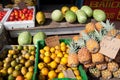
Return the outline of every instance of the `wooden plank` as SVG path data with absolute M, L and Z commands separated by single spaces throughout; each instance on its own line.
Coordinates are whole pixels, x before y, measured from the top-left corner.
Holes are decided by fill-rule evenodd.
M 65 27 L 67 28 L 58 28 L 48 29 L 50 28 L 46 29 L 35 29 L 37 30 L 31 29 L 27 29 L 23 30 L 25 29 L 21 30 L 13 30 L 9 31 L 11 37 L 18 37 L 19 34 L 24 31 L 29 31 L 32 35 L 32 36 L 36 34 L 37 32 L 42 31 L 46 33 L 46 35 L 57 35 L 70 34 L 77 34 L 81 31 L 79 30 L 83 30 L 85 28 L 83 27 L 73 27 L 69 28 Z

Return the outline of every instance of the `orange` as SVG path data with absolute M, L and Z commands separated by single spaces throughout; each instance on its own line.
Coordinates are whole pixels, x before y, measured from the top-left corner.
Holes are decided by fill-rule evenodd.
M 53 70 L 51 70 L 48 74 L 48 78 L 51 79 L 56 78 L 57 77 L 57 73 Z
M 34 70 L 34 66 L 30 66 L 28 69 L 29 72 L 33 72 Z
M 45 67 L 41 69 L 41 70 L 42 75 L 46 75 L 44 76 L 48 75 L 49 70 L 47 70 L 49 69 Z
M 65 55 L 64 53 L 64 57 L 68 57 L 68 56 L 67 52 Z
M 63 53 L 59 51 L 57 54 L 57 57 L 63 57 Z
M 40 62 L 38 65 L 38 69 L 41 69 L 45 66 L 43 62 Z
M 77 76 L 79 76 L 80 75 L 79 70 L 74 70 L 74 74 Z
M 46 46 L 43 48 L 45 51 L 49 51 L 50 49 L 50 47 Z
M 71 11 L 76 12 L 78 9 L 78 7 L 76 6 L 71 6 L 70 9 Z
M 44 59 L 45 55 L 44 54 L 40 54 L 40 59 Z
M 29 59 L 33 61 L 35 60 L 35 57 L 34 56 L 30 56 Z
M 57 63 L 54 61 L 53 61 L 48 65 L 53 69 L 57 68 Z
M 55 62 L 60 63 L 61 58 L 60 57 L 56 57 L 54 60 Z
M 66 46 L 61 46 L 61 51 L 66 51 Z
M 45 63 L 49 63 L 51 60 L 52 59 L 48 56 L 45 56 L 43 59 Z
M 68 63 L 68 58 L 66 57 L 62 57 L 61 61 L 64 65 Z
M 55 59 L 57 55 L 54 53 L 52 53 L 51 58 L 54 60 Z
M 56 51 L 57 50 L 60 50 L 60 46 L 55 46 Z
M 24 80 L 24 77 L 20 75 L 18 76 L 17 76 L 15 80 Z
M 51 53 L 55 52 L 55 48 L 53 47 L 51 47 L 50 50 L 50 52 L 53 52 Z
M 64 78 L 65 77 L 63 73 L 64 72 L 61 72 L 58 74 L 58 78 Z
M 44 49 L 40 49 L 40 54 L 44 54 L 45 52 L 45 50 Z
M 46 55 L 44 56 L 51 56 L 51 53 L 48 51 L 47 50 L 44 54 Z
M 66 44 L 63 42 L 61 42 L 60 44 L 61 48 L 63 45 L 65 48 Z

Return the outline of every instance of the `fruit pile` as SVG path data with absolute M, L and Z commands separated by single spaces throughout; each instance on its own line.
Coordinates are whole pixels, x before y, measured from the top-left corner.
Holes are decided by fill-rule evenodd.
M 80 63 L 83 64 L 83 65 L 89 72 L 92 76 L 99 78 L 101 77 L 103 80 L 107 80 L 113 78 L 113 77 L 118 78 L 120 78 L 120 67 L 118 62 L 113 59 L 110 58 L 106 56 L 99 52 L 100 48 L 100 42 L 105 35 L 112 37 L 114 37 L 120 39 L 120 34 L 118 30 L 117 30 L 113 24 L 112 22 L 111 24 L 109 20 L 105 21 L 107 22 L 97 22 L 95 23 L 91 22 L 87 24 L 86 24 L 85 28 L 86 29 L 80 32 L 80 36 L 76 37 L 74 37 L 72 42 L 70 43 L 74 51 L 74 54 L 71 55 L 76 57 L 70 59 L 72 60 L 70 61 L 74 60 L 74 62 L 71 62 L 71 65 L 77 66 L 79 62 Z M 75 62 L 76 60 L 76 64 Z
M 71 68 L 69 64 L 68 63 L 68 46 L 63 42 L 62 41 L 60 45 L 57 45 L 54 47 L 45 46 L 43 49 L 40 49 L 40 60 L 39 60 L 40 62 L 38 64 L 39 73 L 38 77 L 39 75 L 39 80 L 52 80 L 54 78 L 65 78 L 65 76 L 63 72 L 61 71 L 66 70 L 73 70 L 73 74 L 74 73 L 76 78 L 80 80 L 81 80 L 80 72 L 79 71 L 77 67 Z
M 10 48 L 7 52 L 7 57 L 2 61 L 1 59 L 0 64 L 0 74 L 1 74 L 0 76 L 1 80 L 31 80 L 32 78 L 32 77 L 34 70 L 35 54 L 35 47 L 31 45 L 32 46 L 28 45 L 30 46 L 18 46 L 20 45 L 16 46 L 14 45 L 11 50 Z
M 1 21 L 7 12 L 8 11 L 0 11 L 0 21 Z
M 33 8 L 29 9 L 30 8 L 19 9 L 15 8 L 15 10 L 14 8 L 12 12 L 11 12 L 9 17 L 7 21 L 19 21 L 28 20 L 32 20 L 33 18 Z
M 57 9 L 55 10 L 51 13 L 51 17 L 53 21 L 59 22 L 63 20 L 65 18 L 66 21 L 70 23 L 73 23 L 77 21 L 82 24 L 82 23 L 86 23 L 88 19 L 89 18 L 93 17 L 96 21 L 105 21 L 106 17 L 106 15 L 104 11 L 99 9 L 92 10 L 89 6 L 85 5 L 83 5 L 80 9 L 76 6 L 73 6 L 69 8 L 70 7 L 64 6 L 60 9 L 62 10 Z

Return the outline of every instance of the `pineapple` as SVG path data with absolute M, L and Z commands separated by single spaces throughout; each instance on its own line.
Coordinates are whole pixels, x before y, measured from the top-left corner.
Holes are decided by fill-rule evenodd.
M 101 31 L 103 27 L 103 26 L 100 22 L 96 22 L 95 25 L 95 29 L 96 27 L 97 31 Z
M 73 41 L 72 40 L 68 47 L 69 49 L 68 61 L 68 65 L 71 67 L 77 67 L 79 63 L 77 54 L 78 48 L 77 44 Z
M 92 62 L 97 64 L 100 63 L 104 62 L 104 55 L 100 53 L 94 53 L 96 54 L 92 54 Z
M 78 54 L 78 59 L 80 63 L 85 64 L 91 63 L 91 55 L 87 48 L 83 47 L 84 48 L 79 49 Z
M 100 63 L 102 64 L 97 64 L 96 67 L 98 70 L 103 70 L 107 68 L 107 64 L 105 63 Z
M 93 22 L 89 22 L 91 23 L 86 24 L 85 29 L 86 32 L 88 33 L 93 32 L 95 28 L 95 24 Z
M 100 71 L 96 68 L 89 68 L 89 70 L 90 74 L 94 76 L 95 77 L 100 77 L 101 76 Z
M 118 70 L 119 66 L 116 62 L 109 62 L 108 65 L 108 70 L 112 72 L 114 72 Z
M 82 33 L 82 37 L 86 42 L 86 46 L 88 50 L 92 53 L 95 53 L 99 51 L 100 46 L 96 40 L 95 40 L 93 35 L 92 38 L 90 38 L 91 36 L 88 35 L 83 32 Z
M 108 58 L 110 57 L 105 56 L 105 60 L 106 62 L 110 62 L 114 59 Z
M 113 76 L 116 78 L 120 78 L 120 67 L 117 71 L 113 72 Z
M 90 63 L 88 64 L 84 64 L 84 67 L 87 68 L 92 68 L 96 65 L 94 63 Z
M 101 72 L 103 80 L 107 80 L 111 78 L 112 78 L 112 73 L 108 70 L 106 70 L 108 69 L 104 70 Z
M 107 35 L 112 37 L 116 36 L 116 35 L 118 32 L 118 30 L 116 30 L 114 24 L 112 22 L 111 24 L 109 20 L 106 20 L 106 23 L 102 22 L 101 23 L 106 31 L 108 32 Z

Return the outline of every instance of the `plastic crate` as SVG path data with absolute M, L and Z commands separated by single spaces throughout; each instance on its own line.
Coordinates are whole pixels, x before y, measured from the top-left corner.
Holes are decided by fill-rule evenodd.
M 20 21 L 7 21 L 11 12 L 15 9 L 20 9 L 17 7 L 15 7 L 10 10 L 9 14 L 5 20 L 4 23 L 4 25 L 6 29 L 7 30 L 19 28 L 26 28 L 35 27 L 35 7 L 33 6 L 29 6 L 28 9 L 33 9 L 33 16 L 32 20 L 28 20 Z
M 39 56 L 39 50 L 41 49 L 46 45 L 44 40 L 40 40 L 42 41 L 38 41 L 37 44 L 36 53 L 35 58 L 36 56 L 35 62 L 35 66 L 33 67 L 35 67 L 33 76 L 32 80 L 38 80 L 37 77 L 38 70 Z M 83 80 L 88 80 L 88 78 L 86 74 L 86 73 L 82 67 L 82 65 L 79 65 L 79 69 L 82 79 Z M 70 44 L 68 43 L 72 40 L 70 39 L 60 39 L 60 42 L 65 42 L 65 44 Z M 75 80 L 77 79 L 64 78 L 59 78 L 61 79 L 56 78 L 52 80 Z

